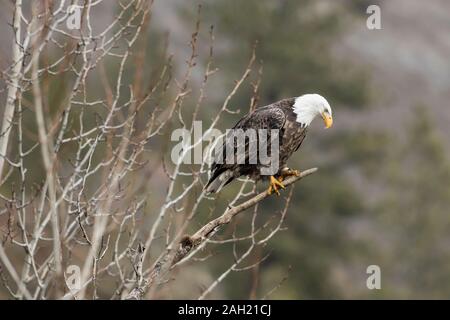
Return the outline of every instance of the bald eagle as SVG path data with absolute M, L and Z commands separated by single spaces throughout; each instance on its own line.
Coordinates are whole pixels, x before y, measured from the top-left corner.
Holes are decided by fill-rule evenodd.
M 222 161 L 225 157 L 225 153 L 231 151 L 234 160 L 238 159 L 242 161 L 227 162 L 214 160 L 211 167 L 211 177 L 205 187 L 206 193 L 217 193 L 226 185 L 240 176 L 247 176 L 256 181 L 265 178 L 269 179 L 268 193 L 271 194 L 274 190 L 279 196 L 279 188 L 284 188 L 282 181 L 289 176 L 301 174 L 298 170 L 291 170 L 285 164 L 293 153 L 298 150 L 306 135 L 309 126 L 314 118 L 320 114 L 327 128 L 331 127 L 333 122 L 331 107 L 325 98 L 318 94 L 306 94 L 298 97 L 284 99 L 266 106 L 258 108 L 239 120 L 233 128 L 245 133 L 250 130 L 260 131 L 265 128 L 267 132 L 278 132 L 277 138 L 278 146 L 277 155 L 278 170 L 275 174 L 265 175 L 261 174 L 263 166 L 268 166 L 251 155 L 249 145 L 255 138 L 248 137 L 244 140 L 245 148 L 240 150 L 234 139 L 225 139 L 222 144 Z M 267 148 L 270 149 L 270 144 L 275 141 L 269 138 Z M 258 135 L 256 140 L 260 139 Z

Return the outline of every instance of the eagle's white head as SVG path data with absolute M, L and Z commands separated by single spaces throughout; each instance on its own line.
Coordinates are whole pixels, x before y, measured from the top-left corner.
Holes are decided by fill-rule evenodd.
M 318 94 L 306 94 L 296 98 L 293 106 L 293 110 L 297 116 L 296 121 L 304 126 L 309 126 L 312 121 L 316 116 L 320 115 L 323 119 L 326 128 L 330 128 L 333 124 L 332 111 L 330 106 L 327 100 L 322 96 Z

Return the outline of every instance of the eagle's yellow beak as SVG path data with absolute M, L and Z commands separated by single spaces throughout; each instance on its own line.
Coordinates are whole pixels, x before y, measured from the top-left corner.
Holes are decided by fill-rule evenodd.
M 327 112 L 323 112 L 322 114 L 322 118 L 323 118 L 325 124 L 325 128 L 329 128 L 331 127 L 333 123 L 333 119 L 331 115 Z

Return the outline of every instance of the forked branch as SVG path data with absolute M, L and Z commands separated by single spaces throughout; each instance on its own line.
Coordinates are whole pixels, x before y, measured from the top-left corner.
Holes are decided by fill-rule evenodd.
M 140 286 L 135 287 L 125 299 L 141 299 L 149 286 L 163 275 L 169 270 L 184 259 L 197 248 L 203 244 L 210 238 L 224 225 L 228 224 L 235 216 L 249 208 L 254 206 L 261 201 L 270 196 L 269 192 L 265 191 L 260 193 L 248 200 L 238 205 L 227 210 L 220 216 L 208 222 L 195 233 L 191 236 L 184 236 L 179 242 L 178 247 L 175 251 L 168 249 L 165 255 L 163 255 L 155 265 L 146 281 Z M 283 185 L 287 187 L 288 186 L 311 174 L 315 173 L 319 169 L 315 168 L 311 168 L 303 171 L 297 176 L 293 176 L 283 181 Z

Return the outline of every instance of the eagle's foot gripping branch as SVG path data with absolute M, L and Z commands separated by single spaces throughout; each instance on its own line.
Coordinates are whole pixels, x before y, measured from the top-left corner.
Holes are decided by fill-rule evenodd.
M 279 187 L 282 187 L 280 188 L 285 189 L 285 186 L 277 179 L 273 176 L 270 176 L 270 181 L 269 186 L 267 190 L 267 191 L 270 196 L 274 190 L 277 195 L 280 195 L 279 191 Z

